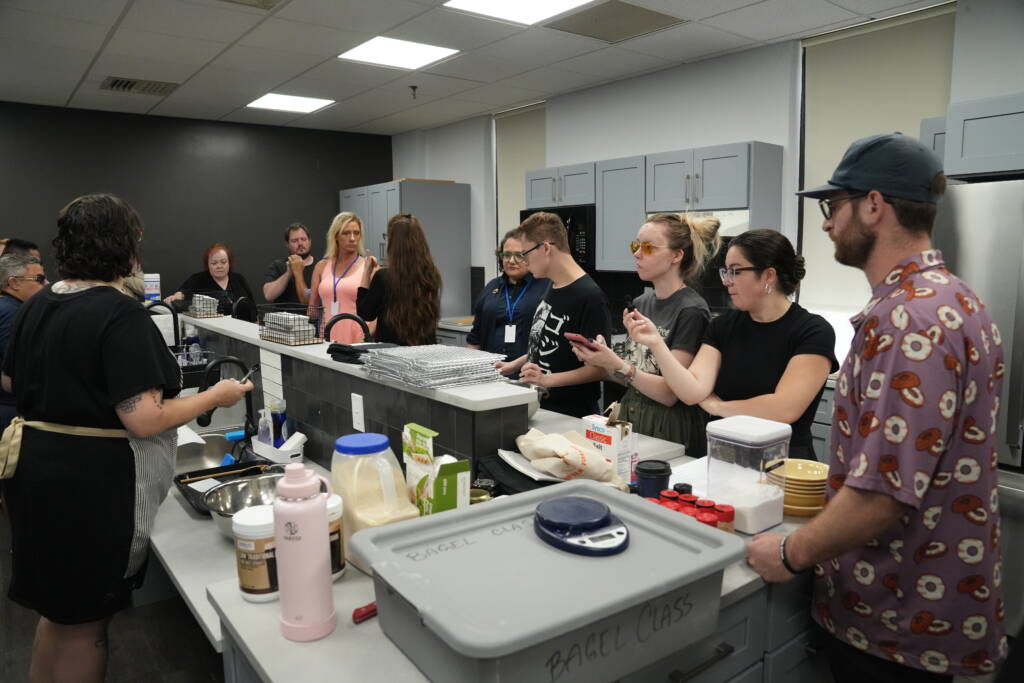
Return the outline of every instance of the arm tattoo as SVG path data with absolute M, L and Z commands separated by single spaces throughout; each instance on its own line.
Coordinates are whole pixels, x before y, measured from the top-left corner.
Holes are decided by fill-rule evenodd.
M 151 390 L 151 394 L 152 398 L 158 409 L 162 409 L 164 405 L 164 400 L 163 396 L 162 391 L 158 389 L 153 389 L 155 390 Z
M 134 412 L 140 401 L 142 395 L 140 394 L 124 400 L 115 406 L 115 410 L 122 413 L 129 413 Z

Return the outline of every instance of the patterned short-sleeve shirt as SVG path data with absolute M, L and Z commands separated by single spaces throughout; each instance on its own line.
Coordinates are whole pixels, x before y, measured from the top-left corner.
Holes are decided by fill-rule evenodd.
M 990 672 L 1005 655 L 997 483 L 996 429 L 1004 364 L 1000 333 L 978 295 L 946 269 L 940 251 L 930 249 L 902 262 L 875 287 L 866 308 L 851 320 L 856 334 L 837 381 L 834 404 L 828 496 L 833 497 L 843 485 L 889 495 L 911 508 L 909 513 L 868 544 L 815 567 L 814 618 L 823 628 L 862 651 L 930 672 L 952 675 Z

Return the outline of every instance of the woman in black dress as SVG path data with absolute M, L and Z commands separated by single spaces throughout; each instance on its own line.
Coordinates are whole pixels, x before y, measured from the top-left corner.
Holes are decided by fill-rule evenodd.
M 2 385 L 16 396 L 19 416 L 48 424 L 24 428 L 19 462 L 13 477 L 4 483 L 12 533 L 12 573 L 8 597 L 39 614 L 30 673 L 31 680 L 103 681 L 107 657 L 107 626 L 113 614 L 130 605 L 131 591 L 142 583 L 154 517 L 168 490 L 174 470 L 176 427 L 215 407 L 234 405 L 253 385 L 224 379 L 207 391 L 180 399 L 181 372 L 143 306 L 120 290 L 123 279 L 131 274 L 142 232 L 139 217 L 126 202 L 110 195 L 88 195 L 74 200 L 60 211 L 54 247 L 60 280 L 25 302 L 18 316 L 3 363 Z
M 187 278 L 175 293 L 165 298 L 165 303 L 182 300 L 197 293 L 215 297 L 223 304 L 221 313 L 230 313 L 231 305 L 241 297 L 246 297 L 250 302 L 255 302 L 251 288 L 245 278 L 239 273 L 234 271 L 233 254 L 228 246 L 216 242 L 204 251 L 203 260 L 205 270 L 195 273 Z

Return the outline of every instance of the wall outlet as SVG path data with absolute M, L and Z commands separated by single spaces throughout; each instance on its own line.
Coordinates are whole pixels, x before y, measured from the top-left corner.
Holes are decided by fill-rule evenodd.
M 351 395 L 352 411 L 352 425 L 354 431 L 365 432 L 364 412 L 363 403 L 363 398 L 360 394 L 352 393 Z

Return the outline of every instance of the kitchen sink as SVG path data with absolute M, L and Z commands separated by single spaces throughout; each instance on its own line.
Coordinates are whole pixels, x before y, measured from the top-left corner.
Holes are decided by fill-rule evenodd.
M 175 473 L 189 472 L 217 467 L 221 465 L 224 455 L 231 452 L 231 448 L 234 444 L 225 438 L 225 433 L 239 429 L 234 427 L 199 434 L 207 442 L 203 444 L 186 444 L 178 448 L 175 469 Z

